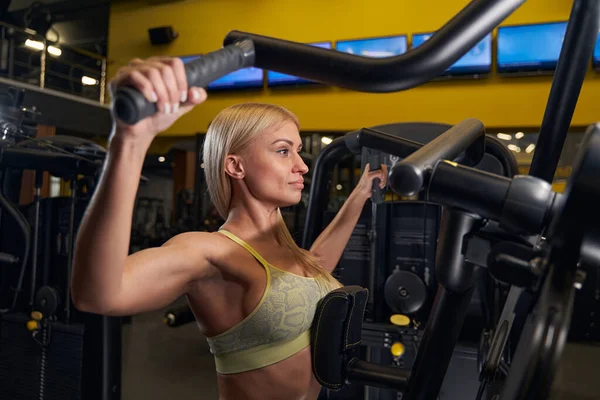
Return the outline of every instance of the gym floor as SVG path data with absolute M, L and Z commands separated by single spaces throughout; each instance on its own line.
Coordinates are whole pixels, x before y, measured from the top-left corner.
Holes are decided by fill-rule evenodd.
M 131 318 L 131 323 L 123 325 L 122 372 L 122 400 L 135 400 L 140 399 L 151 400 L 178 399 L 211 400 L 218 399 L 218 391 L 214 366 L 214 361 L 205 338 L 200 333 L 196 324 L 192 323 L 175 328 L 171 328 L 161 323 L 165 310 L 137 315 Z M 182 297 L 174 304 L 185 305 L 185 301 Z
M 177 328 L 169 328 L 161 322 L 166 309 L 132 317 L 131 324 L 123 324 L 122 375 L 122 400 L 162 400 L 167 399 L 188 400 L 218 400 L 218 391 L 213 359 L 205 339 L 199 332 L 196 324 L 191 323 Z M 551 400 L 600 400 L 600 347 L 595 347 L 572 344 L 567 344 L 561 368 L 557 374 Z M 181 305 L 186 303 L 182 297 L 174 304 Z

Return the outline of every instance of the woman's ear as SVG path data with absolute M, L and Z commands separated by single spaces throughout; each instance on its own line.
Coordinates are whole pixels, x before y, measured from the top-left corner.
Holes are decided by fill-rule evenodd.
M 234 179 L 243 179 L 245 175 L 244 170 L 241 159 L 239 155 L 227 155 L 225 162 L 225 171 L 228 175 Z

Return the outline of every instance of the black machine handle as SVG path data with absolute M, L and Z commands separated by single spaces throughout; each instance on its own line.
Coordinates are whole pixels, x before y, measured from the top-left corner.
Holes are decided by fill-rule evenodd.
M 526 0 L 473 0 L 461 11 L 434 34 L 431 38 L 421 45 L 401 55 L 387 58 L 369 58 L 279 39 L 237 31 L 230 32 L 223 41 L 226 46 L 244 38 L 249 38 L 254 42 L 256 55 L 255 66 L 357 91 L 368 92 L 393 92 L 403 90 L 417 86 L 441 75 L 449 67 L 480 41 L 501 22 L 521 5 Z
M 185 68 L 187 81 L 189 86 L 204 87 L 213 81 L 234 71 L 253 65 L 255 60 L 254 46 L 251 40 L 242 38 L 238 41 L 219 50 L 212 52 L 186 63 Z M 138 90 L 130 87 L 122 87 L 117 90 L 114 105 L 115 115 L 124 122 L 131 125 L 157 112 L 157 105 L 148 101 Z
M 466 119 L 448 130 L 392 167 L 389 178 L 390 187 L 397 193 L 404 196 L 411 196 L 419 192 L 423 187 L 436 163 L 440 160 L 455 160 L 464 150 L 464 159 L 455 161 L 472 165 L 477 164 L 483 157 L 485 150 L 485 129 L 483 123 L 476 119 Z

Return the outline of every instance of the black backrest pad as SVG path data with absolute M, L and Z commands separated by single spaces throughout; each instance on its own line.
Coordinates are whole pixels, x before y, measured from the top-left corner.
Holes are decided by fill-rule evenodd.
M 339 389 L 343 386 L 345 379 L 345 365 L 352 350 L 359 346 L 362 338 L 361 334 L 363 318 L 369 291 L 359 286 L 345 286 L 331 292 L 321 299 L 317 307 L 311 333 L 311 342 L 313 357 L 313 373 L 321 385 L 331 389 Z

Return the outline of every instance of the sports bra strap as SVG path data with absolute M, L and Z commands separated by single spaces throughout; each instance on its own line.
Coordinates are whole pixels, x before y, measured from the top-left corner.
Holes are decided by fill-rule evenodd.
M 269 264 L 255 249 L 243 240 L 238 237 L 232 233 L 223 229 L 218 230 L 218 232 L 221 233 L 229 238 L 243 247 L 248 251 L 266 268 Z

